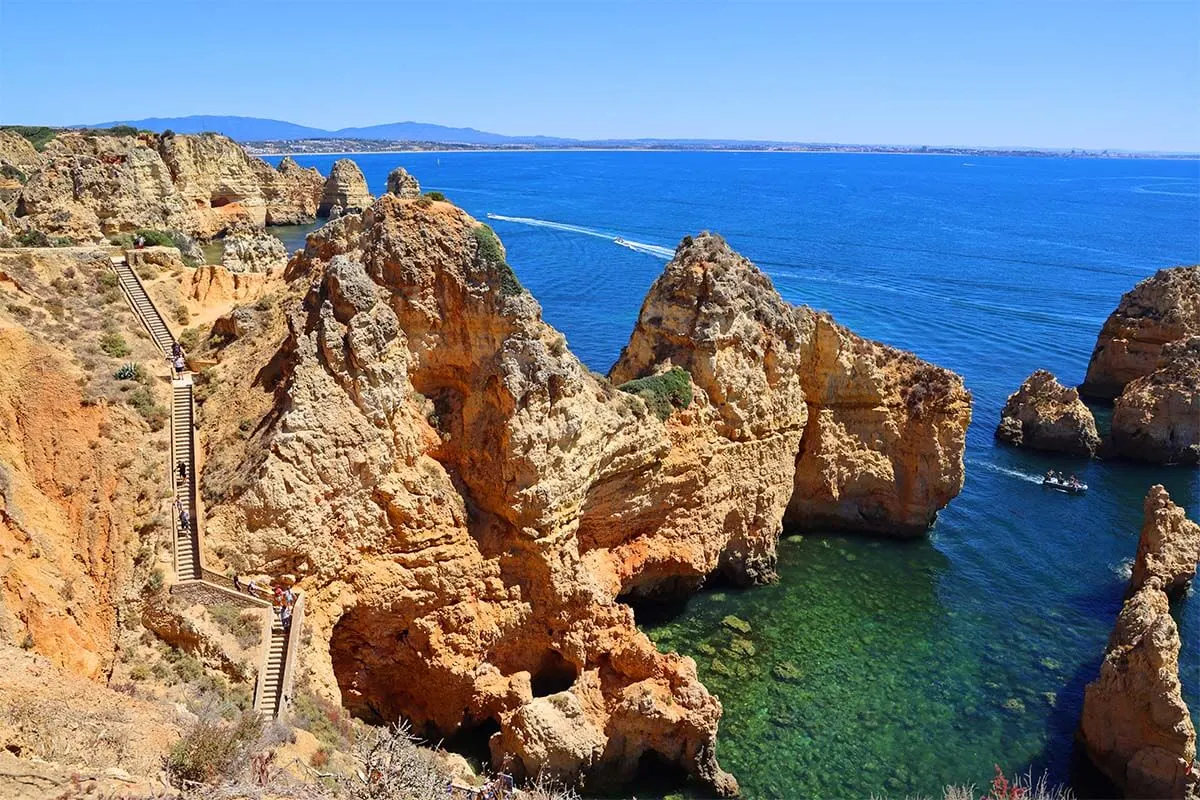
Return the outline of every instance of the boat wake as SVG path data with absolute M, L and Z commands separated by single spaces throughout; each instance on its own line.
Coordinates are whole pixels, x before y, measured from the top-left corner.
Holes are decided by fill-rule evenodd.
M 488 213 L 488 219 L 546 228 L 604 239 L 633 251 L 669 260 L 674 256 L 674 251 L 667 247 L 631 240 L 593 228 L 533 218 L 519 217 Z
M 973 466 L 982 466 L 993 471 L 1018 479 L 1031 483 L 1041 485 L 1043 482 L 1043 476 L 1039 475 L 1033 475 L 986 462 L 968 461 L 968 465 Z

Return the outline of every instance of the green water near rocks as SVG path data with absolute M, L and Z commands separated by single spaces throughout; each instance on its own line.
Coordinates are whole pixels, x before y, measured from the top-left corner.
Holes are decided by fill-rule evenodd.
M 717 590 L 693 596 L 684 613 L 667 622 L 646 621 L 643 628 L 658 647 L 694 657 L 702 681 L 724 704 L 717 754 L 724 768 L 738 776 L 745 796 L 759 798 L 904 796 L 913 792 L 938 797 L 944 784 L 987 783 L 997 762 L 1009 770 L 1048 770 L 1061 781 L 1069 771 L 1071 733 L 1078 718 L 1083 683 L 1093 678 L 1112 621 L 1072 609 L 1070 603 L 1041 604 L 1033 594 L 969 596 L 950 560 L 930 541 L 905 542 L 812 535 L 785 537 L 779 548 L 779 583 L 746 590 Z

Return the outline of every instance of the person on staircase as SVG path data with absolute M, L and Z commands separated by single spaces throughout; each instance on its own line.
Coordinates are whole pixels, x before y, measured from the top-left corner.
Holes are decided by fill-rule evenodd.
M 178 514 L 180 529 L 190 534 L 191 530 L 191 522 L 189 512 L 183 505 L 180 500 L 176 499 L 176 509 Z
M 176 471 L 178 475 L 180 483 L 186 484 L 188 476 L 188 465 L 186 460 L 181 459 L 177 462 Z
M 173 365 L 176 377 L 180 376 L 186 369 L 186 361 L 183 355 L 181 354 L 173 357 Z

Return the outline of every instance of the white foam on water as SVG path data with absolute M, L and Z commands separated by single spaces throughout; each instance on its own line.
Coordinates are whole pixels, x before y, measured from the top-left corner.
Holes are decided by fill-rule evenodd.
M 1028 482 L 1041 485 L 1043 481 L 1043 476 L 1039 475 L 1033 475 L 1004 467 L 987 462 L 970 461 L 966 462 L 971 466 L 980 466 L 1005 475 Z
M 533 218 L 519 217 L 488 213 L 486 218 L 537 227 L 542 227 L 556 230 L 601 238 L 640 253 L 651 255 L 669 260 L 674 256 L 674 251 L 669 248 L 647 243 L 630 240 L 594 228 Z
M 1132 569 L 1134 562 L 1134 558 L 1127 558 L 1110 567 L 1117 576 L 1123 580 L 1130 580 L 1132 573 Z

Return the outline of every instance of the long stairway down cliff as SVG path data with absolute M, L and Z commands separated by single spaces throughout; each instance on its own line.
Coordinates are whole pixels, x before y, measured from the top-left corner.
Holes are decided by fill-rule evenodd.
M 175 340 L 165 322 L 146 292 L 144 287 L 124 256 L 112 257 L 112 265 L 117 275 L 121 288 L 133 310 L 165 357 L 169 357 Z
M 243 606 L 260 608 L 272 616 L 269 640 L 264 644 L 253 708 L 265 717 L 277 717 L 290 703 L 290 686 L 297 641 L 303 616 L 303 594 L 297 594 L 288 627 L 276 615 L 269 601 L 240 587 L 225 576 L 204 567 L 201 511 L 197 489 L 196 426 L 192 376 L 189 372 L 172 379 L 171 438 L 169 470 L 173 499 L 173 556 L 176 579 L 171 592 L 188 591 L 201 603 L 236 603 Z M 165 358 L 171 358 L 176 340 L 125 256 L 110 258 L 126 300 Z M 186 510 L 186 526 L 181 513 Z

